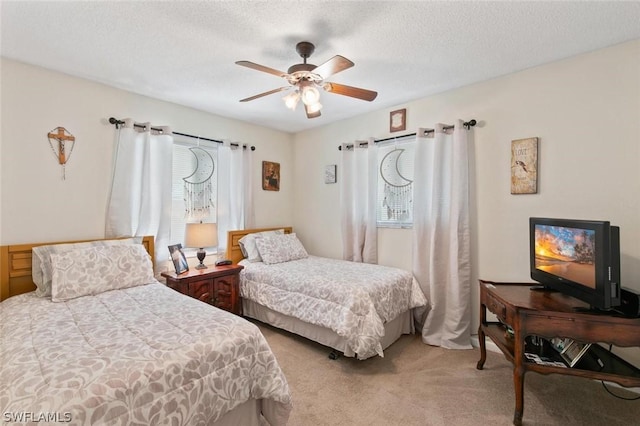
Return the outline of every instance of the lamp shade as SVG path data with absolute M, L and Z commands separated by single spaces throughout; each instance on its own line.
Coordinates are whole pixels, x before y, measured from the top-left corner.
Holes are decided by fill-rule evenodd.
M 213 247 L 217 247 L 218 242 L 217 227 L 217 223 L 187 223 L 185 230 L 185 247 L 196 248 Z

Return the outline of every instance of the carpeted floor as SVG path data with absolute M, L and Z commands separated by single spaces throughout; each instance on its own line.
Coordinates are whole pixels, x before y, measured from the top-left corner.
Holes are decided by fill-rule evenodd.
M 328 348 L 292 334 L 254 321 L 259 326 L 276 356 L 288 380 L 292 394 L 294 407 L 289 424 L 293 426 L 351 425 L 403 425 L 512 425 L 514 402 L 512 366 L 501 354 L 489 352 L 483 371 L 476 370 L 480 350 L 454 351 L 424 345 L 417 335 L 404 336 L 385 351 L 385 358 L 377 357 L 362 361 L 341 357 L 337 360 L 328 359 Z M 525 383 L 524 425 L 640 425 L 640 401 L 627 401 L 610 396 L 599 382 L 568 376 L 527 373 Z M 609 388 L 614 392 L 627 398 L 638 396 L 618 387 Z

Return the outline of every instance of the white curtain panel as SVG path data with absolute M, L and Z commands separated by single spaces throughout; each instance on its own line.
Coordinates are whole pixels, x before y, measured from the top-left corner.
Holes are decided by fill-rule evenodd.
M 234 147 L 225 142 L 219 149 L 218 154 L 219 161 L 218 176 L 218 234 L 219 248 L 224 251 L 226 247 L 227 231 L 232 230 L 238 230 L 254 227 L 255 219 L 252 188 L 253 175 L 252 171 L 253 157 L 252 152 L 249 147 L 243 150 L 242 146 Z
M 422 339 L 424 343 L 451 349 L 471 349 L 470 338 L 470 246 L 469 223 L 469 160 L 467 132 L 460 119 L 452 130 L 445 132 L 442 124 L 438 124 L 432 137 L 424 137 L 424 128 L 418 131 L 416 151 L 414 183 L 413 262 L 413 272 L 429 302 L 425 311 L 419 313 L 424 321 L 422 328 Z
M 253 193 L 253 152 L 248 145 L 245 149 L 239 148 L 240 153 L 242 160 L 242 178 L 243 186 L 242 190 L 243 206 L 244 228 L 247 229 L 255 228 L 255 211 L 253 201 L 254 200 Z
M 361 147 L 357 141 L 352 149 L 347 149 L 346 144 L 342 148 L 342 169 L 340 181 L 340 197 L 341 223 L 343 247 L 343 259 L 351 261 L 377 264 L 376 188 L 377 176 L 377 148 L 371 138 L 367 146 Z
M 173 139 L 170 128 L 162 127 L 164 133 L 157 135 L 150 132 L 151 125 L 147 122 L 143 131 L 137 131 L 132 120 L 126 119 L 124 124 L 119 130 L 111 191 L 108 203 L 105 234 L 107 238 L 153 235 L 155 239 L 155 259 L 157 264 L 168 259 L 167 246 L 169 242 L 171 219 L 171 201 Z

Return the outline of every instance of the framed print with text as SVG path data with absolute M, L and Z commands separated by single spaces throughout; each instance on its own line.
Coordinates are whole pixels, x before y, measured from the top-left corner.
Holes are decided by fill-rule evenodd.
M 514 140 L 511 143 L 511 194 L 537 194 L 538 153 L 538 137 Z

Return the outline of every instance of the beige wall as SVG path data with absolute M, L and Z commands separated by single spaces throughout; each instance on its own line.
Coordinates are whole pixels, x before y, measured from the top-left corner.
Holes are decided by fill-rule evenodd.
M 475 118 L 480 124 L 471 131 L 473 156 L 472 234 L 473 330 L 477 329 L 478 308 L 477 279 L 529 281 L 527 219 L 531 216 L 607 219 L 621 227 L 623 285 L 640 290 L 640 58 L 640 41 L 635 41 L 520 72 L 300 133 L 294 136 L 114 89 L 88 81 L 3 59 L 1 74 L 0 244 L 94 237 L 103 236 L 106 203 L 110 179 L 115 131 L 106 121 L 111 115 L 173 126 L 175 130 L 221 139 L 227 138 L 255 145 L 255 187 L 257 226 L 292 224 L 311 254 L 340 258 L 339 184 L 323 184 L 324 165 L 338 164 L 338 181 L 341 177 L 339 144 L 355 140 L 388 137 L 389 110 L 407 108 L 407 132 L 439 122 Z M 540 138 L 539 194 L 511 196 L 509 186 L 510 140 L 535 136 Z M 379 233 L 379 258 L 381 263 L 411 269 L 411 230 L 381 229 Z M 67 168 L 67 181 L 61 181 L 61 172 L 47 144 L 46 133 L 57 126 L 64 126 L 76 136 L 78 143 Z M 261 191 L 259 175 L 261 160 L 281 162 L 281 192 Z
M 358 117 L 295 135 L 295 175 L 296 179 L 294 225 L 311 253 L 341 258 L 339 206 L 339 186 L 323 184 L 323 166 L 338 163 L 338 181 L 341 172 L 339 144 L 361 139 L 388 137 L 389 110 L 407 107 L 407 134 L 421 127 L 431 127 L 437 122 L 451 123 L 456 119 L 477 119 L 480 124 L 470 133 L 475 161 L 473 166 L 472 229 L 473 292 L 472 297 L 474 334 L 478 324 L 478 302 L 477 279 L 529 281 L 528 250 L 528 217 L 533 216 L 563 217 L 608 220 L 621 227 L 622 285 L 640 290 L 640 40 L 545 65 Z M 513 139 L 539 137 L 539 193 L 534 195 L 510 195 L 510 144 Z M 383 264 L 411 269 L 411 230 L 379 229 L 379 261 Z
M 258 226 L 285 225 L 293 222 L 293 189 L 291 135 L 119 90 L 97 83 L 27 65 L 3 58 L 1 64 L 1 161 L 0 244 L 7 244 L 102 237 L 104 233 L 106 204 L 110 187 L 115 128 L 107 122 L 109 117 L 130 117 L 139 122 L 149 121 L 157 125 L 170 125 L 175 131 L 217 139 L 227 139 L 257 146 L 254 155 L 256 219 Z M 76 144 L 66 168 L 66 180 L 61 180 L 61 169 L 53 155 L 46 136 L 48 132 L 58 126 L 66 127 L 76 138 Z M 280 192 L 262 191 L 260 184 L 261 160 L 280 162 L 283 167 Z

